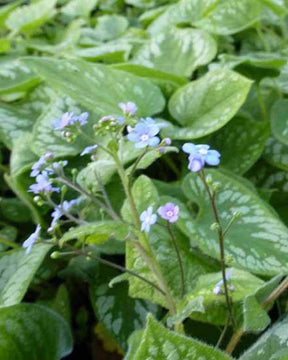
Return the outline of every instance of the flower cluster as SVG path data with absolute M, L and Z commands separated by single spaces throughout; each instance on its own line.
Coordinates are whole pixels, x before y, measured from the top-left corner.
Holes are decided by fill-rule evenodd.
M 194 172 L 198 172 L 202 170 L 206 164 L 213 166 L 215 166 L 219 165 L 221 156 L 219 152 L 215 150 L 210 150 L 210 146 L 208 145 L 202 144 L 196 145 L 192 143 L 185 143 L 182 148 L 184 152 L 189 154 L 188 161 L 189 161 L 188 168 L 190 171 Z
M 88 112 L 84 112 L 82 113 L 78 116 L 74 115 L 74 113 L 70 112 L 66 112 L 59 118 L 55 120 L 54 125 L 54 129 L 57 130 L 61 130 L 65 129 L 69 127 L 78 126 L 83 126 L 87 124 L 88 122 L 89 113 Z
M 51 215 L 52 219 L 52 221 L 50 227 L 48 228 L 48 232 L 52 232 L 54 229 L 57 223 L 63 215 L 67 214 L 72 208 L 78 205 L 81 200 L 81 198 L 77 198 L 79 199 L 74 199 L 69 201 L 65 200 L 64 199 L 63 203 L 55 207 L 54 210 Z
M 170 202 L 169 202 L 164 205 L 159 207 L 157 211 L 158 215 L 163 219 L 168 221 L 170 223 L 174 223 L 178 220 L 179 214 L 179 206 L 176 205 Z M 141 225 L 141 231 L 144 231 L 148 233 L 150 230 L 151 225 L 154 225 L 157 221 L 157 214 L 153 214 L 153 208 L 151 205 L 148 209 L 141 213 L 140 217 Z

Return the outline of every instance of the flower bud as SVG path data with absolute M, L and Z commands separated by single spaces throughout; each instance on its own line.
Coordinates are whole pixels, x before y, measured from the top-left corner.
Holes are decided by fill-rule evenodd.
M 210 229 L 213 231 L 219 231 L 220 229 L 220 224 L 216 222 L 215 222 L 211 224 Z
M 170 146 L 172 142 L 170 138 L 165 138 L 162 140 L 163 142 L 166 146 Z
M 50 258 L 54 259 L 58 259 L 60 256 L 60 255 L 59 251 L 55 251 L 51 253 L 53 254 L 50 255 Z
M 214 193 L 218 191 L 219 191 L 219 190 L 221 186 L 222 185 L 218 182 L 216 182 L 212 184 L 212 188 L 214 192 Z
M 219 295 L 223 294 L 222 293 L 222 290 L 220 286 L 215 286 L 213 290 L 213 294 L 218 296 Z
M 231 286 L 230 284 L 229 289 L 231 292 L 235 291 L 235 288 L 232 284 Z
M 211 175 L 207 175 L 205 179 L 207 184 L 210 186 L 213 184 L 212 176 Z

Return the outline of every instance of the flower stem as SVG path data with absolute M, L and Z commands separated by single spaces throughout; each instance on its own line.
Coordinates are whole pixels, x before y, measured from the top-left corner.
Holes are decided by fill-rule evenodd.
M 171 225 L 169 221 L 167 221 L 167 225 L 168 231 L 170 235 L 172 242 L 176 252 L 180 270 L 181 280 L 181 298 L 184 296 L 185 292 L 185 287 L 184 270 L 183 265 L 179 249 L 178 245 L 171 227 Z
M 229 317 L 234 327 L 235 326 L 235 322 L 233 314 L 231 298 L 230 299 L 227 283 L 226 274 L 225 251 L 224 238 L 224 234 L 223 229 L 221 224 L 215 197 L 215 194 L 211 192 L 211 190 L 206 180 L 204 170 L 202 170 L 199 174 L 202 181 L 208 194 L 212 208 L 215 220 L 218 225 L 217 233 L 219 242 L 220 254 L 220 258 L 222 277 L 224 288 L 225 298 L 228 310 Z
M 256 82 L 255 85 L 255 87 L 259 103 L 262 113 L 263 118 L 266 123 L 270 122 L 269 121 L 269 117 L 268 115 L 266 106 L 263 97 L 260 86 L 258 82 Z
M 118 168 L 118 171 L 131 211 L 136 229 L 138 230 L 141 235 L 142 242 L 145 247 L 142 246 L 141 242 L 135 241 L 134 244 L 140 253 L 143 259 L 153 273 L 158 282 L 159 286 L 165 294 L 167 304 L 172 315 L 176 315 L 176 307 L 174 303 L 173 299 L 169 290 L 158 263 L 148 242 L 145 234 L 141 232 L 141 224 L 138 212 L 131 190 L 129 178 L 117 154 L 115 154 L 114 157 L 115 162 Z

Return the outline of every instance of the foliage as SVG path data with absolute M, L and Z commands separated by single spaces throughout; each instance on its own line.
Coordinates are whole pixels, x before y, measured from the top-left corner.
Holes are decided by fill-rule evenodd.
M 54 359 L 83 357 L 89 359 L 105 348 L 109 358 L 120 356 L 127 360 L 158 359 L 241 359 L 288 359 L 287 325 L 288 251 L 288 64 L 288 1 L 282 0 L 0 0 L 0 359 Z M 254 334 L 246 341 L 240 341 L 245 334 Z

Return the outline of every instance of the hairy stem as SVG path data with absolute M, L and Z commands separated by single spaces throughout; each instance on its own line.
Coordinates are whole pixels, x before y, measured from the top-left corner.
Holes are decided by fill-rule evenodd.
M 185 285 L 184 270 L 182 261 L 178 245 L 171 227 L 171 225 L 168 220 L 167 223 L 167 225 L 168 231 L 170 235 L 173 245 L 175 249 L 179 265 L 181 278 L 181 298 L 184 296 L 185 292 Z
M 224 234 L 220 219 L 215 197 L 215 194 L 212 193 L 210 188 L 206 180 L 204 170 L 200 171 L 200 177 L 204 185 L 209 197 L 213 212 L 215 221 L 219 225 L 217 230 L 220 252 L 220 258 L 222 277 L 224 289 L 226 304 L 228 309 L 228 313 L 233 326 L 235 326 L 235 322 L 232 309 L 232 304 L 228 288 L 226 276 L 225 250 L 224 239 Z

